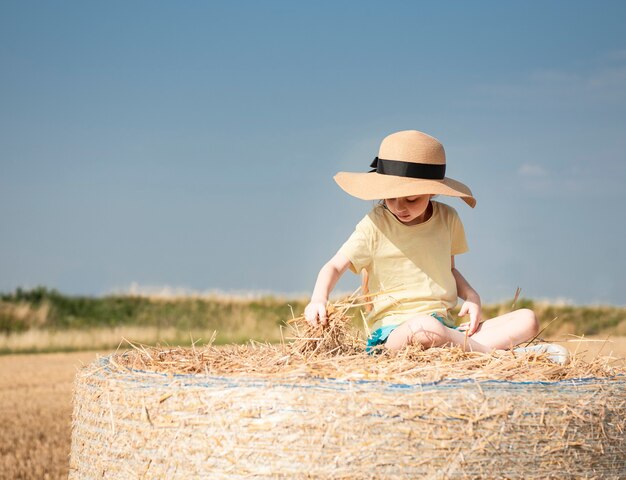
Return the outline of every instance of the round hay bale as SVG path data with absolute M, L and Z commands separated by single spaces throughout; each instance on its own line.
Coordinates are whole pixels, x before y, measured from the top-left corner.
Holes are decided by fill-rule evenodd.
M 290 377 L 260 378 L 239 375 L 181 374 L 148 372 L 121 366 L 118 355 L 100 359 L 78 373 L 75 385 L 70 479 L 131 478 L 530 478 L 626 478 L 626 377 L 620 375 L 610 378 L 589 378 L 547 382 L 533 381 L 521 382 L 462 379 L 407 384 L 380 381 L 324 379 L 300 372 Z

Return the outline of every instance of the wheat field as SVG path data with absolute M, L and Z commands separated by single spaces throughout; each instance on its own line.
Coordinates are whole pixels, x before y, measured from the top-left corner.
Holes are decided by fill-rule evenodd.
M 81 364 L 90 362 L 96 358 L 96 352 L 29 355 L 9 355 L 0 357 L 0 440 L 0 479 L 54 479 L 67 478 L 71 422 L 71 400 L 74 375 Z

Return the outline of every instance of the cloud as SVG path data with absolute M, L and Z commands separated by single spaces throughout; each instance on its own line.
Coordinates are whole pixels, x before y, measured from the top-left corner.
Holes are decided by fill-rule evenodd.
M 615 50 L 607 52 L 600 56 L 601 60 L 609 61 L 626 62 L 626 49 L 621 49 L 619 50 Z
M 538 165 L 529 164 L 525 163 L 520 166 L 517 172 L 519 176 L 528 177 L 544 177 L 548 175 L 548 172 L 542 167 Z
M 477 90 L 480 95 L 494 97 L 500 102 L 522 102 L 528 104 L 562 103 L 566 105 L 598 105 L 616 107 L 626 107 L 626 49 L 605 54 L 599 58 L 600 64 L 589 64 L 577 70 L 555 69 L 537 69 L 520 76 L 518 81 L 504 84 L 493 84 L 477 86 Z
M 274 292 L 267 290 L 240 290 L 226 291 L 218 289 L 200 290 L 182 286 L 160 285 L 141 285 L 136 282 L 131 282 L 130 286 L 122 287 L 115 287 L 105 292 L 105 295 L 124 295 L 165 300 L 193 298 L 212 300 L 243 300 L 248 301 L 262 299 L 267 296 L 271 296 L 288 299 L 306 299 L 308 294 L 304 292 L 293 292 L 289 293 L 281 292 Z
M 611 199 L 622 200 L 626 199 L 626 192 L 623 187 L 626 176 L 622 167 L 604 164 L 602 173 L 599 173 L 594 165 L 583 166 L 579 165 L 573 165 L 556 173 L 551 172 L 540 166 L 532 164 L 522 164 L 516 172 L 520 180 L 520 185 L 524 191 L 538 197 L 578 198 L 583 194 L 590 198 Z
M 602 68 L 596 71 L 587 71 L 583 73 L 570 72 L 559 70 L 538 70 L 531 73 L 528 78 L 531 84 L 549 87 L 561 87 L 565 86 L 569 90 L 577 90 L 591 92 L 595 90 L 610 88 L 614 88 L 622 92 L 626 91 L 626 66 L 619 66 L 615 67 L 608 67 Z

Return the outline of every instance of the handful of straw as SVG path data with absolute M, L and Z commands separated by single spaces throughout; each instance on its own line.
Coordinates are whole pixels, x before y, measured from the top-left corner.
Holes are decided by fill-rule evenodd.
M 357 305 L 358 297 L 351 297 L 346 300 L 336 302 L 327 306 L 327 325 L 311 325 L 303 315 L 288 321 L 293 331 L 293 335 L 287 338 L 292 341 L 289 346 L 292 353 L 306 358 L 323 355 L 329 356 L 350 355 L 364 352 L 365 343 L 358 331 L 351 326 L 351 317 L 348 312 Z

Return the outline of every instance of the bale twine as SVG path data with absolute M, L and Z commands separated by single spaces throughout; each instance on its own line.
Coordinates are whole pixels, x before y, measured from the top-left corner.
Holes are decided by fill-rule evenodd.
M 626 377 L 573 379 L 551 382 L 456 379 L 410 384 L 368 380 L 342 380 L 302 374 L 272 378 L 199 374 L 160 373 L 136 370 L 120 365 L 121 355 L 101 358 L 78 374 L 75 387 L 70 479 L 113 478 L 420 478 L 624 478 L 626 474 Z

